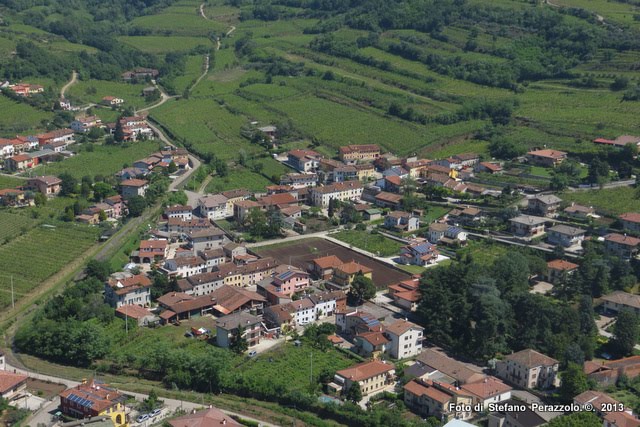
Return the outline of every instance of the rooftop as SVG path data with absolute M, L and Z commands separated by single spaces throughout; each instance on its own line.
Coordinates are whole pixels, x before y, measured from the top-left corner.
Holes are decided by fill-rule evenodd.
M 349 368 L 337 371 L 336 374 L 346 379 L 356 382 L 365 380 L 391 371 L 395 369 L 394 365 L 385 363 L 380 361 L 374 360 L 375 361 L 366 362 L 358 364 Z
M 532 349 L 526 349 L 506 356 L 504 360 L 512 361 L 521 365 L 527 368 L 532 368 L 540 366 L 550 366 L 555 365 L 559 363 L 558 361 L 550 357 L 536 351 Z

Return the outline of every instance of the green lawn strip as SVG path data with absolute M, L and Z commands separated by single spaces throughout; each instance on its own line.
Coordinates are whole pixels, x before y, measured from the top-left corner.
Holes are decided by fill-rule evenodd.
M 403 244 L 397 241 L 388 238 L 379 234 L 372 234 L 367 231 L 347 230 L 333 234 L 330 236 L 356 247 L 383 257 L 398 255 Z
M 640 211 L 640 200 L 636 194 L 636 189 L 632 187 L 616 187 L 618 188 L 588 190 L 584 191 L 564 192 L 558 196 L 564 201 L 568 203 L 573 202 L 587 206 L 593 206 L 598 213 L 614 216 L 627 212 L 636 212 Z
M 205 191 L 208 193 L 213 193 L 230 190 L 242 188 L 252 191 L 257 191 L 264 192 L 266 186 L 275 184 L 262 175 L 261 175 L 244 168 L 237 168 L 229 171 L 228 175 L 224 177 L 213 176 Z

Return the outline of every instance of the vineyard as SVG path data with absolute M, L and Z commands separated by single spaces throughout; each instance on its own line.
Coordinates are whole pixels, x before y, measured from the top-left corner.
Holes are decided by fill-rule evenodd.
M 0 247 L 0 309 L 11 304 L 11 277 L 13 281 L 16 300 L 38 286 L 49 277 L 57 272 L 86 250 L 96 241 L 98 230 L 84 226 L 73 226 L 63 225 L 51 226 L 43 225 L 30 231 Z
M 35 225 L 36 221 L 25 216 L 4 212 L 0 212 L 0 224 L 3 224 L 0 228 L 0 245 L 4 245 L 16 237 L 27 232 Z

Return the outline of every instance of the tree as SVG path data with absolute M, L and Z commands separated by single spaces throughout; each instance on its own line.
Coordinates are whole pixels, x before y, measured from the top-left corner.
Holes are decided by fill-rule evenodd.
M 91 259 L 87 264 L 86 268 L 86 272 L 89 277 L 94 277 L 99 280 L 105 282 L 111 273 L 111 269 L 109 261 L 100 261 L 95 259 Z
M 248 344 L 246 340 L 243 336 L 245 332 L 245 327 L 239 326 L 236 333 L 234 335 L 231 343 L 229 348 L 237 354 L 241 354 L 245 352 L 248 348 Z
M 596 184 L 600 184 L 605 181 L 609 174 L 610 166 L 606 161 L 602 160 L 598 157 L 594 157 L 589 164 L 588 176 L 587 177 L 588 182 Z
M 125 134 L 124 136 L 124 131 L 121 120 L 119 119 L 123 117 L 120 117 L 116 122 L 116 124 L 113 137 L 115 142 L 123 142 L 124 140 Z
M 93 186 L 93 197 L 95 201 L 100 202 L 111 195 L 115 195 L 116 193 L 112 186 L 104 182 L 96 182 Z
M 618 356 L 623 357 L 630 355 L 633 351 L 635 345 L 636 345 L 640 331 L 638 317 L 632 312 L 628 310 L 621 310 L 618 314 L 616 321 L 613 328 L 613 337 L 611 341 L 611 346 L 613 350 Z
M 172 160 L 169 164 L 167 168 L 168 173 L 175 173 L 178 169 L 178 168 L 175 162 Z
M 87 135 L 90 140 L 95 141 L 101 137 L 104 136 L 104 132 L 101 128 L 97 127 L 92 127 L 94 128 L 91 128 Z
M 574 363 L 569 363 L 565 372 L 563 372 L 561 376 L 562 380 L 559 392 L 561 399 L 566 402 L 571 402 L 575 396 L 589 389 L 587 378 L 582 366 Z
M 375 296 L 376 292 L 376 288 L 372 280 L 365 276 L 360 270 L 355 276 L 351 284 L 351 287 L 348 295 L 355 305 L 360 305 L 365 300 L 371 299 Z
M 35 205 L 39 207 L 42 206 L 46 205 L 47 201 L 47 197 L 41 193 L 40 192 L 36 192 L 34 196 L 34 201 Z
M 75 193 L 76 189 L 78 183 L 76 178 L 74 178 L 70 173 L 64 172 L 57 177 L 61 179 L 61 188 L 60 195 L 67 196 Z
M 228 168 L 227 163 L 222 160 L 217 159 L 219 160 L 216 160 L 215 165 L 216 174 L 221 177 L 224 177 L 228 175 Z
M 355 404 L 356 404 L 362 400 L 362 392 L 360 386 L 358 382 L 353 382 L 345 394 L 345 398 L 349 401 Z
M 334 198 L 330 198 L 329 201 L 328 207 L 328 211 L 327 215 L 329 218 L 333 218 L 335 214 L 336 205 L 338 202 Z
M 186 205 L 188 202 L 188 198 L 185 192 L 181 190 L 179 191 L 174 191 L 170 193 L 169 194 L 167 198 L 167 203 L 169 206 L 176 205 Z
M 144 197 L 136 195 L 129 199 L 128 204 L 129 216 L 133 217 L 137 217 L 141 215 L 144 211 L 147 206 L 147 203 Z
M 100 210 L 99 215 L 99 221 L 105 221 L 107 220 L 107 216 L 104 210 Z

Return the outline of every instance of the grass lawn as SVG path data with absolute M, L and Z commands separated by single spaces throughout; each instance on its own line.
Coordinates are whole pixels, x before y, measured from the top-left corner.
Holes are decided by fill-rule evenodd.
M 4 175 L 0 175 L 0 189 L 10 188 L 14 188 L 18 186 L 26 184 L 26 181 L 22 179 L 15 178 Z
M 578 204 L 595 207 L 597 212 L 602 214 L 614 216 L 627 212 L 635 212 L 640 211 L 640 200 L 636 194 L 636 189 L 631 187 L 617 187 L 619 188 L 596 190 L 565 192 L 559 196 L 564 202 L 574 202 Z
M 0 110 L 3 114 L 0 114 L 0 135 L 6 137 L 13 138 L 18 133 L 24 133 L 28 131 L 35 131 L 43 129 L 42 122 L 51 120 L 52 113 L 42 111 L 24 103 L 14 101 L 5 96 L 0 93 Z
M 229 171 L 229 175 L 222 177 L 214 176 L 206 187 L 206 192 L 213 193 L 230 190 L 244 188 L 251 191 L 265 191 L 265 187 L 274 183 L 261 175 L 244 168 L 237 168 Z
M 403 245 L 399 242 L 390 239 L 379 234 L 371 234 L 366 231 L 348 230 L 332 234 L 331 237 L 335 238 L 358 248 L 365 250 L 383 257 L 387 257 L 397 255 L 400 249 Z
M 498 258 L 508 253 L 509 249 L 506 245 L 502 245 L 498 243 L 483 240 L 483 241 L 470 241 L 467 246 L 459 251 L 458 254 L 462 256 L 469 254 L 479 263 L 485 265 L 490 265 Z
M 111 175 L 122 169 L 124 164 L 130 165 L 137 160 L 145 157 L 154 151 L 158 151 L 162 144 L 157 141 L 142 141 L 120 146 L 94 145 L 94 152 L 82 150 L 74 157 L 59 162 L 47 164 L 46 166 L 36 168 L 34 173 L 41 173 L 41 169 L 44 169 L 48 175 L 57 175 L 63 172 L 67 172 L 78 178 L 85 176 L 106 175 Z
M 214 46 L 211 40 L 205 37 L 171 36 L 173 37 L 153 36 L 122 36 L 117 39 L 126 44 L 143 52 L 157 54 L 176 52 L 187 52 L 199 46 L 204 46 L 211 49 Z
M 407 272 L 413 274 L 422 274 L 426 269 L 425 267 L 414 265 L 398 265 L 398 267 Z
M 447 214 L 451 209 L 447 207 L 438 205 L 428 205 L 425 214 L 421 219 L 421 224 L 429 224 L 433 222 Z
M 110 96 L 121 98 L 125 101 L 124 106 L 131 106 L 136 108 L 140 108 L 146 104 L 144 97 L 141 96 L 143 88 L 149 85 L 144 83 L 137 84 L 99 80 L 80 80 L 68 89 L 67 95 L 71 100 L 81 104 L 88 103 L 94 103 L 99 104 L 103 97 Z M 104 109 L 96 109 L 95 113 L 102 118 L 101 113 Z
M 245 359 L 235 368 L 242 372 L 245 378 L 254 380 L 258 382 L 269 382 L 289 390 L 308 390 L 310 384 L 314 389 L 317 387 L 319 374 L 326 369 L 333 371 L 340 370 L 357 363 L 332 347 L 325 352 L 312 348 L 307 342 L 303 342 L 303 346 L 297 347 L 290 343 L 286 343 L 274 349 L 264 353 L 253 359 Z M 313 370 L 311 373 L 311 358 L 313 358 Z M 312 379 L 311 383 L 310 374 Z

